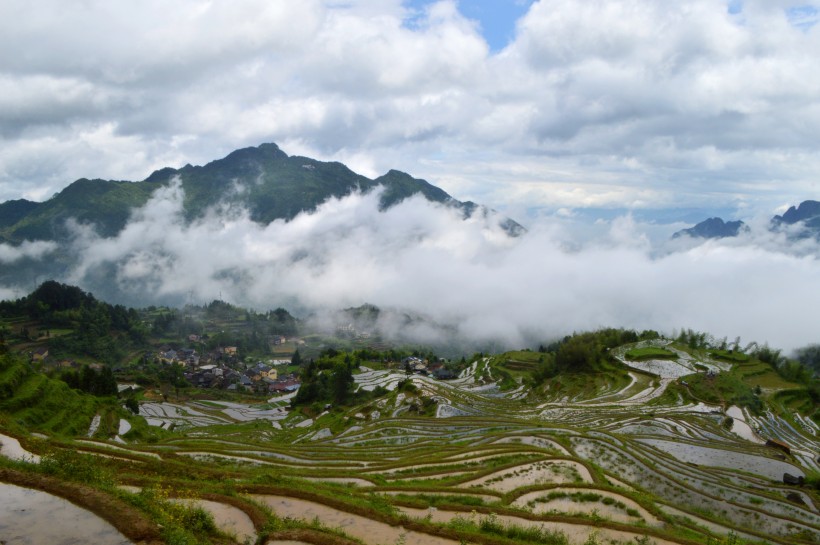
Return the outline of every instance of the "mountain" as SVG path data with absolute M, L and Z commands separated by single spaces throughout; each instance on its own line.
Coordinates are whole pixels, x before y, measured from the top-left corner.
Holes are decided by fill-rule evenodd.
M 378 343 L 345 327 L 330 335 L 301 322 L 287 339 L 269 328 L 290 316 L 284 309 L 262 313 L 214 301 L 206 307 L 127 309 L 103 303 L 77 287 L 48 282 L 20 301 L 0 301 L 0 319 L 14 326 L 0 329 L 0 455 L 17 461 L 0 460 L 1 514 L 26 504 L 25 516 L 2 516 L 4 535 L 24 535 L 35 543 L 55 542 L 39 530 L 55 523 L 54 495 L 83 507 L 82 524 L 59 526 L 61 542 L 94 543 L 115 531 L 99 525 L 103 518 L 132 543 L 304 543 L 327 544 L 471 543 L 484 545 L 587 544 L 749 545 L 753 543 L 816 545 L 820 529 L 817 430 L 820 419 L 820 379 L 767 345 L 733 343 L 687 329 L 668 339 L 651 330 L 604 329 L 577 333 L 533 349 L 485 352 L 444 359 L 431 348 Z M 106 365 L 91 365 L 101 341 L 117 344 L 122 352 Z M 342 312 L 364 323 L 377 319 L 380 309 L 365 305 Z M 27 499 L 30 487 L 39 490 L 36 503 Z
M 771 219 L 771 224 L 774 229 L 785 225 L 794 225 L 802 221 L 805 228 L 805 232 L 803 236 L 820 236 L 820 202 L 812 200 L 803 201 L 796 209 L 793 205 L 782 216 L 778 215 Z
M 812 200 L 805 200 L 796 207 L 792 206 L 781 216 L 777 215 L 772 218 L 769 225 L 771 230 L 777 230 L 802 223 L 803 229 L 800 233 L 791 235 L 800 238 L 811 237 L 820 238 L 820 202 Z M 690 228 L 680 230 L 673 234 L 672 239 L 686 235 L 696 238 L 714 238 L 733 237 L 749 228 L 741 221 L 734 221 L 726 222 L 717 216 L 701 222 Z
M 180 169 L 164 168 L 156 171 L 143 181 L 137 182 L 79 179 L 47 201 L 40 203 L 21 200 L 0 203 L 0 239 L 16 244 L 25 240 L 63 240 L 67 235 L 65 221 L 72 217 L 79 222 L 94 224 L 102 236 L 114 236 L 125 226 L 132 210 L 145 204 L 156 189 L 178 176 L 185 194 L 184 213 L 189 221 L 201 216 L 211 207 L 221 204 L 238 205 L 249 210 L 251 218 L 258 223 L 267 224 L 277 219 L 291 219 L 301 212 L 313 210 L 328 199 L 341 197 L 358 190 L 369 191 L 380 185 L 385 188 L 381 198 L 381 208 L 388 208 L 413 195 L 420 194 L 430 201 L 462 209 L 467 217 L 479 209 L 486 212 L 485 208 L 456 200 L 441 189 L 427 182 L 395 170 L 373 180 L 355 173 L 343 164 L 287 155 L 277 145 L 269 143 L 234 151 L 224 158 L 199 166 L 186 165 Z M 513 236 L 524 229 L 512 220 L 504 220 L 503 224 Z
M 743 221 L 736 221 L 724 222 L 720 217 L 714 217 L 703 221 L 690 228 L 684 229 L 674 233 L 672 238 L 678 238 L 685 235 L 695 238 L 708 238 L 706 239 L 716 238 L 733 237 L 738 235 L 740 231 L 747 228 Z

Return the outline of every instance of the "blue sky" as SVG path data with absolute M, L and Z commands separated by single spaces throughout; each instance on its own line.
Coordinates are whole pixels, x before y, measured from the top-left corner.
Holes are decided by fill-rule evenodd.
M 514 36 L 516 21 L 527 12 L 534 0 L 459 0 L 458 9 L 464 16 L 479 23 L 481 32 L 492 51 L 499 51 L 509 44 Z M 413 10 L 420 11 L 431 4 L 434 0 L 409 0 L 404 4 Z

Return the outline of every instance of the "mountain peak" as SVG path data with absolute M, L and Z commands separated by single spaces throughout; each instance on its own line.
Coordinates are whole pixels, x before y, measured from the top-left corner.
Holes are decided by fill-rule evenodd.
M 284 152 L 274 143 L 264 143 L 255 147 L 241 148 L 232 152 L 222 159 L 213 162 L 222 161 L 226 161 L 248 159 L 287 159 L 288 155 Z
M 807 200 L 800 203 L 798 207 L 792 206 L 781 216 L 775 216 L 772 223 L 779 224 L 783 223 L 791 225 L 801 221 L 811 220 L 812 219 L 820 216 L 820 201 Z
M 741 230 L 748 229 L 742 221 L 734 221 L 724 222 L 723 218 L 714 217 L 703 221 L 691 228 L 683 229 L 673 234 L 673 239 L 686 235 L 695 238 L 720 238 L 737 236 Z

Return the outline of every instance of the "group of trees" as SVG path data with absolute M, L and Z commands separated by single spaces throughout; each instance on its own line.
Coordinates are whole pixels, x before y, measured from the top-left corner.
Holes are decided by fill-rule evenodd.
M 319 402 L 332 403 L 338 405 L 345 405 L 353 398 L 354 385 L 353 370 L 359 366 L 354 366 L 353 361 L 348 355 L 345 362 L 334 361 L 330 366 L 324 365 L 320 368 L 314 360 L 310 360 L 302 369 L 300 376 L 302 383 L 291 403 L 295 407 Z
M 280 308 L 264 313 L 259 313 L 237 307 L 223 301 L 216 300 L 204 307 L 188 305 L 181 311 L 173 309 L 151 309 L 151 333 L 155 336 L 171 336 L 186 337 L 191 334 L 201 335 L 206 347 L 210 350 L 226 346 L 236 346 L 241 354 L 253 353 L 263 355 L 271 354 L 270 335 L 292 336 L 298 333 L 298 322 L 287 310 Z M 218 329 L 208 334 L 205 329 Z
M 62 372 L 58 377 L 72 388 L 79 390 L 98 396 L 116 396 L 118 392 L 117 384 L 111 368 L 107 366 L 103 366 L 99 371 L 89 366 L 85 365 L 79 370 L 67 370 Z
M 301 386 L 291 403 L 294 407 L 320 403 L 331 403 L 337 405 L 343 405 L 358 401 L 364 396 L 369 395 L 379 396 L 384 391 L 377 391 L 371 394 L 363 393 L 354 394 L 354 384 L 353 371 L 359 368 L 363 361 L 399 361 L 403 358 L 412 355 L 423 357 L 421 353 L 393 349 L 382 352 L 371 349 L 363 349 L 350 352 L 341 352 L 331 347 L 322 351 L 317 358 L 302 362 L 301 357 L 294 356 L 293 363 L 300 361 L 302 365 L 300 372 Z M 428 358 L 437 359 L 431 352 Z
M 581 373 L 602 371 L 613 362 L 608 350 L 621 345 L 638 341 L 659 338 L 659 333 L 649 330 L 638 333 L 633 330 L 608 328 L 592 332 L 588 332 L 565 337 L 561 340 L 538 348 L 542 355 L 532 377 L 535 384 L 539 384 L 548 379 L 562 373 Z
M 69 357 L 77 355 L 90 356 L 98 360 L 111 364 L 119 362 L 126 352 L 128 345 L 143 344 L 147 333 L 143 328 L 138 311 L 119 305 L 112 305 L 99 301 L 79 288 L 47 280 L 26 297 L 13 301 L 0 301 L 0 316 L 13 317 L 24 316 L 38 322 L 41 329 L 47 331 L 59 328 L 73 330 L 69 335 L 49 336 L 49 350 L 54 357 Z

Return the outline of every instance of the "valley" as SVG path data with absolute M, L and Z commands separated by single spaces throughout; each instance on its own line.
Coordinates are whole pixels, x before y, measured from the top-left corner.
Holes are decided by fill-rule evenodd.
M 27 404 L 32 411 L 46 410 L 36 401 L 23 402 L 30 378 L 3 399 L 1 479 L 8 486 L 34 487 L 71 501 L 114 526 L 132 543 L 397 544 L 401 543 L 701 544 L 809 544 L 819 542 L 817 404 L 806 413 L 805 386 L 788 382 L 756 355 L 705 347 L 658 336 L 605 348 L 606 341 L 631 336 L 609 330 L 566 339 L 555 347 L 485 355 L 466 360 L 454 377 L 442 380 L 384 358 L 368 360 L 364 352 L 333 351 L 319 356 L 319 378 L 332 374 L 346 357 L 353 381 L 344 403 L 317 401 L 297 404 L 298 392 L 253 399 L 238 394 L 231 400 L 208 395 L 207 390 L 175 392 L 149 386 L 139 390 L 139 412 L 86 410 L 84 415 L 102 414 L 109 431 L 62 433 L 42 433 L 11 409 Z M 561 364 L 562 350 L 581 341 L 597 340 L 600 359 L 585 371 L 544 367 Z M 0 378 L 4 385 L 19 373 L 7 355 Z M 756 402 L 722 386 L 724 382 L 751 392 Z M 124 524 L 123 511 L 142 521 Z

